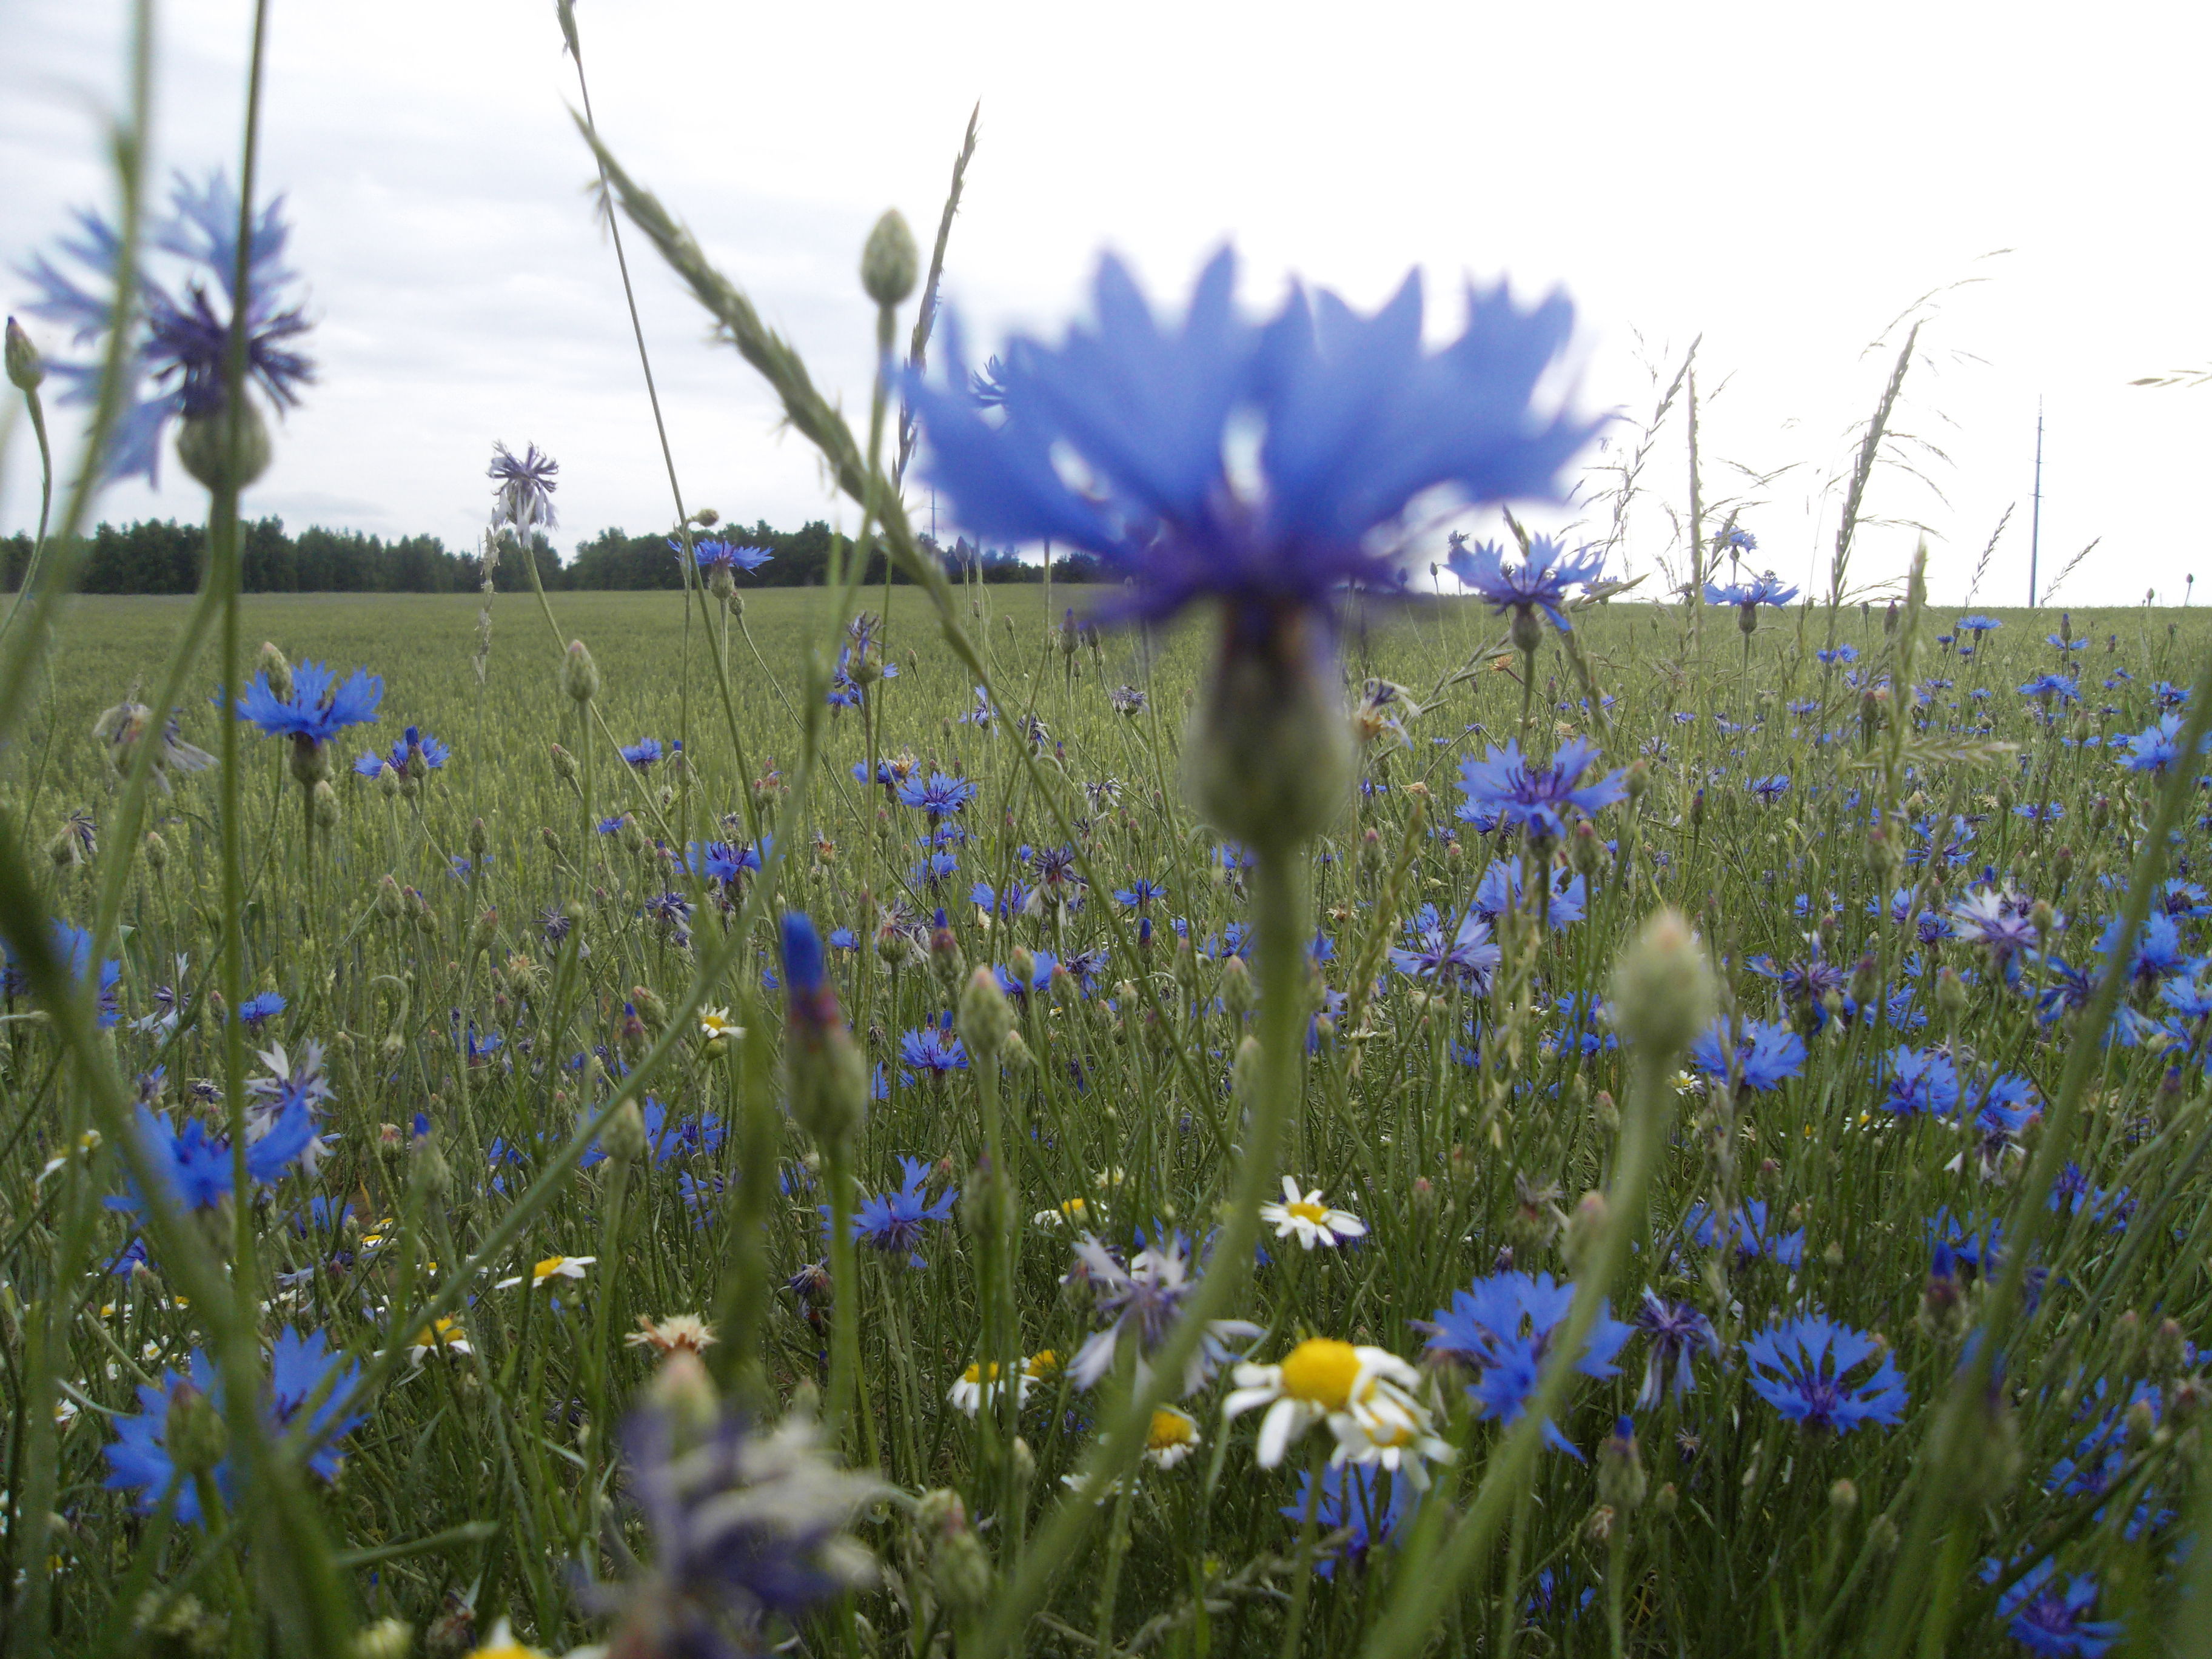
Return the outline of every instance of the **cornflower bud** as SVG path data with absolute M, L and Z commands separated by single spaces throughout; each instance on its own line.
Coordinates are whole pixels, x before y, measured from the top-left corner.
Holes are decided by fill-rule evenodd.
M 288 659 L 274 642 L 264 641 L 256 660 L 258 670 L 264 677 L 272 693 L 279 702 L 290 702 L 294 696 L 293 672 Z
M 787 998 L 787 1082 L 791 1116 L 819 1144 L 840 1140 L 857 1128 L 865 1112 L 867 1092 L 866 1065 L 844 1021 L 834 991 L 826 976 L 819 934 L 804 913 L 787 912 L 781 921 L 781 950 Z
M 647 1134 L 637 1102 L 634 1099 L 624 1102 L 604 1127 L 599 1141 L 609 1157 L 621 1164 L 634 1164 L 642 1160 L 649 1150 Z
M 188 474 L 212 492 L 228 487 L 243 490 L 265 471 L 272 455 L 272 446 L 266 423 L 251 399 L 242 399 L 237 407 L 236 450 L 232 453 L 232 409 L 224 406 L 205 415 L 188 416 L 181 422 L 176 444 L 176 455 Z
M 561 670 L 561 686 L 564 693 L 580 707 L 588 703 L 598 696 L 601 684 L 600 674 L 587 649 L 580 640 L 572 640 L 567 650 Z
M 1654 1511 L 1662 1517 L 1669 1517 L 1675 1514 L 1679 1505 L 1679 1491 L 1674 1482 L 1663 1483 L 1652 1498 Z
M 408 1659 L 413 1650 L 413 1628 L 404 1620 L 396 1617 L 388 1617 L 366 1626 L 355 1634 L 347 1650 L 347 1659 Z
M 222 1415 L 207 1395 L 190 1381 L 181 1381 L 170 1392 L 164 1419 L 163 1441 L 172 1462 L 180 1473 L 189 1476 L 210 1473 L 222 1462 L 228 1449 L 228 1432 Z
M 158 831 L 149 830 L 145 834 L 143 852 L 149 869 L 158 874 L 165 868 L 167 858 L 167 845 Z
M 317 781 L 311 793 L 311 808 L 316 828 L 326 832 L 336 830 L 341 819 L 340 804 L 335 790 L 328 780 Z
M 900 305 L 913 293 L 919 274 L 919 254 L 913 234 L 902 216 L 895 208 L 882 214 L 865 243 L 860 264 L 862 285 L 869 298 L 880 307 L 891 307 Z
M 1231 1093 L 1242 1109 L 1249 1109 L 1258 1101 L 1263 1062 L 1263 1053 L 1256 1038 L 1248 1034 L 1240 1041 L 1232 1060 L 1231 1073 Z
M 1571 854 L 1573 869 L 1588 882 L 1594 882 L 1602 869 L 1606 849 L 1598 838 L 1594 826 L 1587 819 L 1577 823 L 1571 838 Z
M 404 782 L 399 772 L 386 761 L 380 766 L 377 776 L 377 785 L 380 797 L 388 801 L 399 798 L 404 792 Z
M 1840 1520 L 1855 1512 L 1859 1504 L 1859 1493 L 1856 1484 L 1848 1478 L 1839 1478 L 1832 1483 L 1829 1490 L 1829 1501 L 1832 1515 Z
M 2182 1370 L 2187 1354 L 2187 1345 L 2183 1328 L 2176 1319 L 2168 1316 L 2162 1319 L 2154 1331 L 2150 1340 L 2148 1359 L 2150 1373 L 2160 1379 L 2169 1379 Z
M 1641 1504 L 1647 1489 L 1647 1478 L 1642 1464 L 1632 1419 L 1625 1415 L 1618 1418 L 1613 1432 L 1601 1448 L 1598 1474 L 1598 1492 L 1601 1502 L 1623 1515 L 1631 1512 Z
M 10 384 L 26 393 L 35 392 L 45 378 L 46 371 L 40 355 L 33 343 L 13 317 L 9 316 L 6 320 L 4 356 L 6 374 Z
M 1231 1017 L 1240 1021 L 1252 1011 L 1258 1000 L 1258 988 L 1243 957 L 1232 954 L 1221 964 L 1219 989 L 1222 1000 Z
M 1648 760 L 1638 757 L 1626 770 L 1624 783 L 1627 800 L 1632 805 L 1641 801 L 1650 787 L 1650 769 Z
M 1938 1009 L 1947 1019 L 1956 1019 L 1966 1006 L 1967 998 L 1966 988 L 1954 969 L 1946 966 L 1938 974 L 1936 992 L 1936 1000 Z
M 968 1049 L 979 1058 L 995 1058 L 1006 1047 L 1014 1030 L 1014 1014 L 991 968 L 979 965 L 971 975 L 960 996 L 957 1012 L 958 1033 Z
M 1000 1063 L 1003 1069 L 1011 1073 L 1024 1073 L 1033 1067 L 1036 1062 L 1035 1055 L 1018 1029 L 1009 1032 L 1000 1055 Z
M 486 908 L 472 923 L 467 941 L 470 956 L 489 950 L 496 937 L 497 912 L 495 908 Z
M 481 860 L 489 849 L 489 834 L 484 822 L 480 817 L 473 819 L 468 832 L 468 845 L 471 860 Z
M 640 985 L 631 988 L 628 1000 L 652 1030 L 656 1032 L 665 1028 L 669 1018 L 667 1008 L 663 1000 L 650 988 Z
M 1607 1206 L 1602 1193 L 1593 1189 L 1582 1195 L 1569 1219 L 1563 1243 L 1563 1253 L 1571 1268 L 1580 1262 L 1602 1231 L 1607 1218 Z
M 329 776 L 328 746 L 303 733 L 295 734 L 289 757 L 291 775 L 303 788 L 309 789 Z
M 559 743 L 553 743 L 550 748 L 550 761 L 556 775 L 563 781 L 574 782 L 580 773 L 574 756 Z

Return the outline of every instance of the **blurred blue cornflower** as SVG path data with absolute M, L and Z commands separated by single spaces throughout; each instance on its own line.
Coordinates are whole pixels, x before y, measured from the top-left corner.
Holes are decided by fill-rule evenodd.
M 1959 618 L 1955 625 L 1957 634 L 1972 634 L 1978 640 L 1979 636 L 2003 626 L 2001 620 L 1977 613 Z
M 2047 672 L 2036 676 L 2016 688 L 2021 695 L 2035 697 L 2046 702 L 2054 700 L 2065 705 L 2079 702 L 2079 677 Z
M 404 777 L 409 774 L 411 762 L 419 755 L 424 771 L 441 769 L 449 756 L 449 747 L 442 742 L 410 725 L 386 757 L 373 751 L 364 752 L 355 763 L 353 771 L 365 778 L 376 778 L 386 763 Z
M 1808 1055 L 1802 1037 L 1788 1028 L 1747 1018 L 1741 1022 L 1740 1033 L 1731 1045 L 1728 1019 L 1720 1018 L 1698 1035 L 1689 1053 L 1692 1066 L 1709 1078 L 1732 1079 L 1736 1086 L 1760 1092 L 1771 1092 L 1802 1071 Z
M 1751 581 L 1725 585 L 1708 582 L 1704 588 L 1704 598 L 1709 605 L 1735 606 L 1747 615 L 1758 606 L 1782 607 L 1796 599 L 1799 589 L 1784 585 L 1771 570 Z
M 1635 1402 L 1638 1410 L 1650 1410 L 1668 1395 L 1678 1401 L 1696 1388 L 1692 1362 L 1699 1353 L 1717 1359 L 1722 1347 L 1710 1319 L 1690 1304 L 1665 1301 L 1648 1286 L 1632 1322 L 1635 1329 L 1645 1334 L 1648 1342 L 1646 1368 Z
M 1436 985 L 1455 984 L 1476 995 L 1487 995 L 1495 972 L 1502 962 L 1502 950 L 1492 939 L 1490 923 L 1472 909 L 1450 927 L 1432 905 L 1425 904 L 1407 924 L 1407 944 L 1388 951 L 1389 963 L 1407 976 Z
M 951 1219 L 959 1194 L 957 1188 L 949 1188 L 933 1201 L 927 1199 L 926 1190 L 933 1166 L 927 1161 L 901 1156 L 903 1182 L 897 1190 L 866 1198 L 851 1220 L 852 1238 L 891 1257 L 907 1257 L 907 1265 L 918 1269 L 927 1265 L 915 1250 L 922 1238 L 924 1223 Z M 831 1213 L 828 1206 L 819 1206 L 826 1228 Z
M 1499 916 L 1521 907 L 1523 886 L 1523 866 L 1519 859 L 1494 859 L 1478 882 L 1470 905 L 1471 912 L 1494 924 Z M 1544 902 L 1544 916 L 1549 926 L 1559 927 L 1582 921 L 1587 912 L 1587 889 L 1583 878 L 1563 867 L 1553 873 Z
M 1319 1494 L 1315 1493 L 1312 1471 L 1303 1473 L 1294 1502 L 1279 1507 L 1279 1515 L 1302 1523 L 1310 1505 L 1319 1532 L 1328 1535 L 1341 1530 L 1347 1535 L 1334 1550 L 1316 1558 L 1312 1569 L 1316 1577 L 1331 1580 L 1339 1562 L 1355 1569 L 1363 1566 L 1369 1553 L 1379 1545 L 1389 1545 L 1414 1515 L 1420 1497 L 1412 1480 L 1402 1474 L 1387 1474 L 1377 1462 L 1331 1463 L 1322 1471 Z M 1387 1498 L 1382 1482 L 1389 1481 Z
M 498 486 L 494 495 L 502 520 L 526 537 L 532 529 L 556 527 L 559 520 L 550 498 L 557 488 L 558 462 L 530 442 L 521 458 L 514 455 L 503 442 L 495 442 L 486 475 Z
M 2075 1575 L 2062 1585 L 2055 1577 L 2055 1559 L 2045 1556 L 1998 1596 L 1996 1616 L 2006 1623 L 2008 1633 L 2030 1652 L 2052 1659 L 2098 1659 L 2118 1641 L 2125 1630 L 2121 1621 L 2087 1619 L 2099 1597 L 2099 1584 L 2093 1574 Z M 1992 1557 L 1980 1569 L 1984 1583 L 1995 1583 L 2004 1575 L 2004 1565 Z
M 970 1061 L 962 1040 L 951 1030 L 949 1012 L 941 1022 L 904 1032 L 900 1039 L 899 1052 L 903 1064 L 939 1077 L 951 1072 L 968 1069 Z
M 622 759 L 634 769 L 641 771 L 659 761 L 663 755 L 663 746 L 657 738 L 646 738 L 635 744 L 618 746 L 618 752 Z
M 2139 732 L 2116 739 L 2117 745 L 2127 751 L 2118 763 L 2130 770 L 2148 772 L 2155 777 L 2163 777 L 2168 767 L 2183 757 L 2181 738 L 2183 719 L 2179 714 L 2167 714 Z M 2212 732 L 2199 744 L 2199 755 L 2212 751 Z
M 1128 887 L 1115 889 L 1114 898 L 1125 907 L 1140 909 L 1146 908 L 1154 900 L 1168 896 L 1166 886 L 1146 878 L 1139 878 L 1133 880 Z
M 1395 592 L 1403 582 L 1401 545 L 1386 532 L 1417 497 L 1449 485 L 1468 504 L 1559 495 L 1562 470 L 1595 430 L 1595 423 L 1537 413 L 1533 393 L 1568 343 L 1573 308 L 1562 295 L 1522 313 L 1503 289 L 1470 292 L 1465 331 L 1437 352 L 1425 351 L 1418 272 L 1378 314 L 1363 319 L 1334 295 L 1294 285 L 1280 312 L 1261 327 L 1236 314 L 1234 255 L 1225 249 L 1206 267 L 1181 325 L 1164 331 L 1121 262 L 1105 257 L 1095 282 L 1096 323 L 1073 328 L 1058 348 L 1024 337 L 1009 342 L 997 380 L 1006 418 L 997 425 L 975 403 L 956 331 L 946 384 L 910 374 L 906 390 L 928 428 L 931 474 L 972 535 L 1069 544 L 1098 556 L 1109 579 L 1130 585 L 1097 612 L 1103 620 L 1158 622 L 1201 598 L 1225 600 L 1245 644 L 1273 639 L 1304 616 L 1329 617 L 1345 589 Z M 1231 434 L 1249 428 L 1260 439 L 1250 474 L 1230 471 Z M 1090 488 L 1079 491 L 1064 480 L 1054 457 L 1064 450 L 1084 463 Z
M 772 552 L 761 547 L 736 545 L 722 539 L 702 539 L 693 542 L 692 553 L 696 569 L 703 576 L 711 576 L 719 570 L 732 574 L 753 573 L 774 557 Z M 668 545 L 681 556 L 682 544 L 672 538 Z
M 1475 1279 L 1466 1291 L 1454 1291 L 1450 1307 L 1434 1312 L 1425 1348 L 1430 1354 L 1466 1366 L 1476 1374 L 1466 1390 L 1486 1417 L 1509 1424 L 1519 1419 L 1534 1388 L 1554 1332 L 1565 1322 L 1574 1296 L 1573 1284 L 1555 1282 L 1551 1275 L 1508 1272 Z M 1602 1303 L 1573 1364 L 1583 1376 L 1602 1380 L 1620 1374 L 1614 1358 L 1632 1334 L 1631 1327 L 1609 1317 L 1609 1303 Z M 1581 1460 L 1585 1455 L 1547 1419 L 1541 1432 L 1546 1443 Z
M 1771 775 L 1754 777 L 1747 781 L 1747 789 L 1766 805 L 1772 805 L 1790 793 L 1792 782 L 1790 775 L 1776 774 Z
M 1751 1387 L 1790 1420 L 1808 1430 L 1841 1435 L 1865 1422 L 1893 1426 L 1901 1420 L 1908 1394 L 1889 1351 L 1870 1336 L 1814 1314 L 1788 1321 L 1746 1339 L 1741 1348 Z M 1878 1354 L 1879 1365 L 1854 1382 L 1850 1373 Z
M 1096 1297 L 1095 1313 L 1107 1323 L 1087 1336 L 1069 1363 L 1067 1377 L 1077 1389 L 1091 1389 L 1112 1369 L 1117 1346 L 1125 1335 L 1133 1340 L 1140 1377 L 1147 1358 L 1167 1343 L 1180 1319 L 1182 1304 L 1194 1289 L 1192 1243 L 1181 1231 L 1155 1227 L 1151 1243 L 1139 1235 L 1139 1247 L 1127 1260 L 1089 1234 L 1075 1244 L 1076 1261 L 1066 1283 L 1087 1285 Z M 1231 1356 L 1232 1343 L 1249 1343 L 1264 1334 L 1263 1328 L 1247 1320 L 1212 1320 L 1185 1366 L 1182 1392 L 1186 1395 L 1204 1386 Z
M 128 314 L 135 335 L 126 349 L 122 403 L 105 459 L 104 475 L 112 479 L 137 475 L 156 483 L 161 436 L 171 418 L 199 419 L 221 412 L 233 337 L 229 306 L 237 278 L 240 204 L 228 179 L 217 171 L 198 187 L 179 173 L 172 185 L 169 210 L 144 223 L 132 295 L 121 306 L 114 289 L 122 248 L 121 234 L 94 210 L 78 209 L 76 232 L 58 243 L 60 251 L 89 269 L 94 286 L 85 286 L 38 254 L 22 270 L 39 292 L 27 311 L 70 328 L 72 344 L 86 346 L 110 332 L 119 310 Z M 311 327 L 300 307 L 285 291 L 298 279 L 282 262 L 289 233 L 279 197 L 254 219 L 248 244 L 246 313 L 246 376 L 279 410 L 297 404 L 299 389 L 314 379 L 313 365 L 293 344 Z M 102 364 L 98 353 L 88 362 L 49 362 L 47 369 L 65 387 L 60 401 L 88 406 L 98 398 Z M 143 262 L 155 253 L 167 253 L 179 263 L 180 293 L 156 278 Z M 225 301 L 219 316 L 210 294 Z
M 1954 1065 L 1948 1056 L 1933 1048 L 1917 1050 L 1901 1045 L 1892 1051 L 1883 1064 L 1887 1074 L 1887 1091 L 1877 1103 L 1881 1110 L 1899 1116 L 1923 1115 L 1949 1116 L 1959 1108 L 1961 1085 Z
M 1701 1248 L 1711 1249 L 1725 1239 L 1738 1268 L 1765 1257 L 1793 1270 L 1802 1266 L 1805 1231 L 1801 1228 L 1784 1235 L 1770 1228 L 1770 1209 L 1765 1199 L 1744 1200 L 1723 1218 L 1718 1217 L 1703 1202 L 1693 1204 L 1684 1217 L 1683 1230 Z

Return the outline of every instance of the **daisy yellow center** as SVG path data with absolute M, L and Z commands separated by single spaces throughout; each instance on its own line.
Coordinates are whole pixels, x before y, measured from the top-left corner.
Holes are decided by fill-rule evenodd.
M 1325 1224 L 1328 1213 L 1327 1207 L 1320 1204 L 1302 1200 L 1287 1202 L 1284 1207 L 1287 1215 L 1293 1219 L 1307 1222 L 1318 1227 Z
M 1351 1390 L 1361 1364 L 1352 1345 L 1334 1340 L 1311 1339 L 1300 1343 L 1285 1357 L 1279 1368 L 1284 1395 L 1330 1411 L 1341 1411 L 1348 1404 Z
M 1086 1201 L 1079 1196 L 1067 1200 L 1060 1206 L 1063 1213 L 1072 1218 L 1079 1218 L 1085 1214 L 1087 1208 Z
M 1052 1375 L 1057 1370 L 1059 1363 L 1055 1351 L 1046 1349 L 1039 1352 L 1026 1362 L 1026 1370 L 1031 1377 L 1041 1377 Z
M 1157 1409 L 1152 1415 L 1148 1437 L 1148 1449 L 1158 1451 L 1190 1443 L 1194 1437 L 1194 1425 L 1189 1418 L 1180 1413 Z
M 983 1381 L 988 1374 L 988 1380 L 996 1382 L 1000 1368 L 995 1361 L 986 1368 L 980 1364 L 971 1364 L 963 1374 L 963 1381 L 969 1385 L 977 1384 Z
M 564 1267 L 568 1259 L 564 1257 L 554 1257 L 542 1260 L 537 1263 L 533 1270 L 533 1283 L 542 1283 L 560 1272 Z

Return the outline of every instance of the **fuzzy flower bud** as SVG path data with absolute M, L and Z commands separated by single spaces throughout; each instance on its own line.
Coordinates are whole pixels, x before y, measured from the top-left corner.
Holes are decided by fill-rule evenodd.
M 212 492 L 228 487 L 242 490 L 262 476 L 272 458 L 272 444 L 266 423 L 252 401 L 241 398 L 234 411 L 237 417 L 235 452 L 232 447 L 232 409 L 227 406 L 204 415 L 186 416 L 180 423 L 176 448 L 179 460 L 189 475 Z
M 336 830 L 340 821 L 340 804 L 336 791 L 327 778 L 318 781 L 313 786 L 310 794 L 311 808 L 314 823 L 319 830 L 327 832 Z
M 1200 812 L 1220 830 L 1263 853 L 1295 845 L 1322 831 L 1338 816 L 1348 797 L 1356 763 L 1355 737 L 1342 699 L 1341 676 L 1322 620 L 1304 613 L 1256 617 L 1249 607 L 1231 605 L 1226 613 L 1219 652 L 1186 738 L 1183 771 L 1185 792 Z
M 1644 1053 L 1649 1063 L 1662 1066 L 1686 1049 L 1711 1017 L 1713 991 L 1711 969 L 1686 919 L 1670 908 L 1655 914 L 1617 963 L 1612 989 L 1616 1025 L 1626 1044 Z
M 578 776 L 578 765 L 574 755 L 560 744 L 555 743 L 549 747 L 551 763 L 557 777 L 567 782 L 574 782 Z
M 148 830 L 145 836 L 143 848 L 144 859 L 149 870 L 158 874 L 165 868 L 167 860 L 167 844 L 158 831 Z
M 164 1419 L 163 1440 L 172 1462 L 180 1473 L 191 1476 L 209 1473 L 222 1462 L 228 1449 L 228 1434 L 222 1415 L 208 1395 L 191 1382 L 179 1382 L 170 1394 Z
M 902 216 L 896 209 L 885 211 L 874 226 L 864 246 L 860 267 L 863 287 L 869 298 L 880 307 L 893 307 L 903 302 L 913 292 L 919 276 L 919 255 L 914 236 Z
M 1014 1013 L 998 982 L 996 975 L 988 967 L 977 967 L 960 995 L 957 1013 L 958 1035 L 969 1052 L 980 1059 L 997 1056 L 1005 1048 L 1014 1031 Z
M 6 320 L 4 359 L 6 375 L 10 384 L 26 393 L 34 392 L 43 380 L 46 372 L 40 352 L 11 315 Z
M 1232 955 L 1224 961 L 1220 970 L 1219 990 L 1223 1003 L 1232 1018 L 1241 1020 L 1253 1011 L 1258 1000 L 1258 987 L 1242 956 Z
M 634 1164 L 642 1160 L 649 1150 L 647 1134 L 638 1103 L 634 1099 L 624 1102 L 604 1127 L 599 1142 L 610 1158 L 622 1164 Z
M 561 687 L 565 695 L 580 706 L 587 704 L 598 696 L 601 684 L 600 673 L 587 649 L 580 640 L 571 640 L 561 669 Z
M 1632 1420 L 1621 1415 L 1600 1451 L 1597 1487 L 1601 1502 L 1624 1515 L 1641 1505 L 1647 1489 L 1647 1478 L 1640 1459 Z

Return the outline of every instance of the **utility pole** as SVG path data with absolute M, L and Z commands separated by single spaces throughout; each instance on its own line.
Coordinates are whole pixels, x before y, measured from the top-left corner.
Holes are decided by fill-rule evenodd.
M 2040 480 L 2041 476 L 2044 425 L 2042 399 L 2039 395 L 2035 452 L 2034 487 L 2033 498 L 2031 527 L 2031 562 L 2030 583 L 2027 602 L 2032 611 L 2037 602 L 2037 575 L 2039 544 Z

